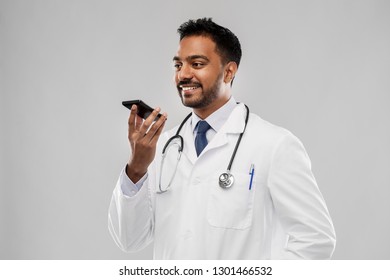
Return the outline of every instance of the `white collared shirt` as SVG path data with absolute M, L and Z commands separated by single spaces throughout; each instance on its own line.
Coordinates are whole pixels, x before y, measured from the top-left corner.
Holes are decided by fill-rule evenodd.
M 206 138 L 209 143 L 212 139 L 220 129 L 225 123 L 229 117 L 231 113 L 237 105 L 236 101 L 235 101 L 234 97 L 231 97 L 226 104 L 225 104 L 220 108 L 205 119 L 212 129 L 209 129 L 206 133 Z M 191 119 L 191 124 L 194 135 L 194 140 L 197 132 L 197 123 L 202 120 L 201 118 L 194 113 L 193 112 Z

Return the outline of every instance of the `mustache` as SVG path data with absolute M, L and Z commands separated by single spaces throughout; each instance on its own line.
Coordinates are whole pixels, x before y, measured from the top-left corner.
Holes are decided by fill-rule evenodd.
M 180 81 L 177 85 L 178 87 L 188 85 L 198 86 L 200 87 L 202 86 L 201 83 L 197 82 L 194 82 L 190 80 L 182 80 L 184 81 Z

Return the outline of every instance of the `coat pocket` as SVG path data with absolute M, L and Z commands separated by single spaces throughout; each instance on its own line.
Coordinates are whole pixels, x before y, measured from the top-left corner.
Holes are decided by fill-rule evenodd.
M 241 173 L 231 173 L 234 177 L 235 181 L 231 188 L 227 189 L 223 189 L 218 185 L 212 187 L 208 200 L 207 211 L 207 219 L 210 225 L 218 228 L 237 229 L 245 229 L 251 226 L 253 213 L 254 195 L 256 188 L 256 181 L 253 177 L 252 187 L 249 190 L 250 179 L 250 175 Z

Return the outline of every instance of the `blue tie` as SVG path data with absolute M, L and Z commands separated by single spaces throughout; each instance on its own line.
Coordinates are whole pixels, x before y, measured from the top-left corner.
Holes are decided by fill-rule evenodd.
M 205 121 L 199 121 L 197 125 L 198 129 L 197 130 L 197 134 L 195 140 L 195 146 L 197 154 L 198 157 L 208 143 L 206 137 L 206 132 L 211 128 L 209 124 Z

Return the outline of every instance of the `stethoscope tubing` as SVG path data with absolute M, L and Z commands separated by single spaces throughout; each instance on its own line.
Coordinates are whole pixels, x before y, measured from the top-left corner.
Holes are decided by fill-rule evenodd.
M 162 152 L 162 160 L 160 168 L 160 174 L 159 187 L 160 191 L 157 193 L 163 193 L 167 191 L 171 184 L 175 176 L 179 161 L 180 161 L 181 155 L 184 148 L 184 142 L 183 138 L 180 134 L 181 129 L 187 121 L 192 115 L 192 111 L 191 113 L 187 115 L 178 128 L 175 135 L 168 139 L 168 140 L 164 146 Z M 167 150 L 171 142 L 176 139 L 179 139 L 180 142 L 178 151 L 179 153 L 175 169 L 172 177 L 169 182 L 166 190 L 162 190 L 161 185 L 161 178 Z M 222 188 L 226 188 L 226 189 L 231 187 L 234 181 L 234 177 L 231 173 L 231 169 L 239 146 L 246 129 L 248 123 L 250 112 L 248 107 L 245 103 L 246 112 L 245 125 L 243 130 L 240 134 L 229 162 L 226 172 L 221 174 L 219 178 L 219 184 Z M 226 181 L 222 182 L 221 179 L 222 177 L 226 178 Z
M 247 105 L 245 103 L 244 106 L 246 107 L 247 115 L 246 113 L 245 124 L 244 129 L 242 133 L 240 133 L 239 139 L 238 139 L 234 150 L 229 163 L 228 168 L 227 166 L 227 171 L 230 172 L 233 162 L 239 146 L 242 138 L 246 130 L 247 125 L 249 118 L 249 109 Z

